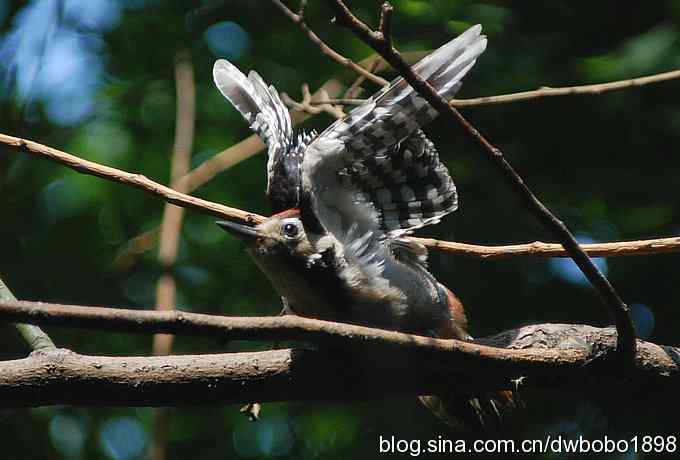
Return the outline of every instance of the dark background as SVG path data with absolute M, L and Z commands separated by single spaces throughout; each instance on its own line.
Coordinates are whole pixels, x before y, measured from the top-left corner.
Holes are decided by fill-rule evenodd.
M 254 68 L 269 82 L 299 100 L 301 83 L 314 89 L 333 76 L 350 85 L 356 76 L 325 56 L 268 1 L 54 0 L 0 1 L 0 132 L 39 141 L 85 158 L 168 182 L 174 130 L 175 96 L 173 66 L 175 53 L 184 46 L 191 51 L 197 84 L 197 115 L 192 167 L 251 134 L 247 126 L 212 85 L 211 70 L 215 58 L 226 57 L 243 70 Z M 537 193 L 584 242 L 662 237 L 679 234 L 680 82 L 670 82 L 596 96 L 576 96 L 466 109 L 464 113 L 504 152 Z M 400 50 L 427 50 L 441 45 L 472 24 L 482 23 L 489 38 L 489 47 L 465 81 L 460 98 L 539 88 L 611 81 L 676 69 L 680 64 L 680 1 L 639 2 L 634 6 L 614 1 L 486 2 L 397 0 L 393 29 Z M 159 224 L 164 205 L 149 195 L 0 147 L 0 274 L 18 298 L 68 303 L 151 308 L 159 269 L 156 247 L 123 269 L 113 262 L 131 238 Z M 249 424 L 234 405 L 172 409 L 168 458 L 375 458 L 378 435 L 422 439 L 453 436 L 412 398 L 351 404 L 290 402 L 266 405 L 260 423 Z M 436 253 L 431 256 L 432 271 L 466 303 L 473 333 L 479 336 L 534 322 L 609 323 L 596 296 L 569 261 L 534 259 L 479 261 Z M 4 413 L 0 418 L 2 458 L 99 459 L 131 460 L 145 457 L 152 430 L 152 409 L 53 407 Z M 234 315 L 267 315 L 279 312 L 279 299 L 236 241 L 214 226 L 212 218 L 187 212 L 177 266 L 178 304 L 183 310 Z M 425 234 L 456 241 L 493 244 L 553 240 L 520 203 L 497 172 L 459 130 L 439 120 L 427 128 L 458 184 L 462 208 Z M 527 411 L 508 422 L 510 435 L 523 439 L 555 435 L 626 438 L 634 435 L 679 433 L 674 402 L 654 397 L 652 390 L 604 399 L 551 391 L 526 396 Z M 597 262 L 632 308 L 640 334 L 658 343 L 678 344 L 680 292 L 677 254 L 601 260 Z M 266 214 L 264 154 L 229 169 L 194 193 L 199 197 Z M 57 344 L 83 354 L 149 355 L 151 337 L 49 328 Z M 372 53 L 352 35 L 329 24 L 332 14 L 323 1 L 309 1 L 307 19 L 317 33 L 344 54 L 358 61 Z M 28 351 L 12 327 L 0 325 L 0 357 L 23 357 Z M 225 350 L 215 342 L 179 337 L 174 344 L 176 354 Z M 355 11 L 375 25 L 379 1 L 352 1 Z M 332 119 L 324 114 L 305 123 L 304 128 L 324 129 Z M 610 458 L 638 458 L 630 452 Z

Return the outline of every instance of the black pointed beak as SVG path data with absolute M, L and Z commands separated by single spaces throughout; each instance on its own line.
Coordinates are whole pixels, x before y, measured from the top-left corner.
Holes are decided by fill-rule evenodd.
M 216 224 L 226 231 L 232 234 L 245 241 L 252 241 L 260 236 L 256 228 L 249 226 L 235 223 L 227 221 L 216 221 Z

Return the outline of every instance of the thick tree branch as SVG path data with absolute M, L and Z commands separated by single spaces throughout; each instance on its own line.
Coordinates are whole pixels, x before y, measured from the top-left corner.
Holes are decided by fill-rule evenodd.
M 471 137 L 492 162 L 496 165 L 511 187 L 523 201 L 527 207 L 559 241 L 570 254 L 574 261 L 600 296 L 615 324 L 618 332 L 617 350 L 623 362 L 630 362 L 635 355 L 635 333 L 628 306 L 624 303 L 606 277 L 594 264 L 580 247 L 576 239 L 563 222 L 556 217 L 537 197 L 505 157 L 502 151 L 491 143 L 466 119 L 442 97 L 438 95 L 432 86 L 417 75 L 379 31 L 374 31 L 354 15 L 341 0 L 328 0 L 336 13 L 337 23 L 350 29 L 361 39 L 385 58 L 409 84 L 445 118 L 455 124 L 463 127 L 467 135 Z
M 148 179 L 143 176 L 100 165 L 32 141 L 0 134 L 0 144 L 57 162 L 78 171 L 103 178 L 115 182 L 129 184 L 129 177 L 142 178 L 143 184 L 134 186 L 163 200 L 207 214 L 226 219 L 254 223 L 261 222 L 265 217 L 249 212 L 183 194 Z M 500 259 L 515 256 L 570 257 L 569 253 L 559 244 L 539 242 L 517 245 L 495 246 L 485 246 L 423 238 L 414 238 L 430 249 L 463 256 L 484 259 Z M 580 247 L 590 256 L 608 257 L 675 253 L 680 251 L 680 237 L 663 238 L 609 243 L 584 244 Z
M 613 397 L 644 388 L 637 396 L 660 400 L 673 395 L 680 383 L 680 349 L 641 342 L 633 365 L 623 380 L 610 362 L 602 358 L 615 348 L 615 332 L 612 328 L 600 329 L 587 326 L 543 324 L 520 328 L 489 338 L 484 342 L 506 348 L 494 348 L 454 341 L 427 339 L 428 343 L 422 345 L 406 334 L 379 332 L 392 335 L 398 339 L 362 346 L 356 353 L 351 349 L 322 351 L 294 350 L 187 356 L 123 357 L 82 356 L 66 350 L 54 350 L 35 354 L 25 359 L 0 362 L 0 406 L 25 407 L 60 404 L 147 406 L 263 401 L 306 400 L 354 400 L 455 390 L 459 392 L 506 388 L 519 389 L 539 388 L 586 392 L 591 396 Z M 475 346 L 477 351 L 470 353 L 462 348 Z
M 37 325 L 18 323 L 14 325 L 19 333 L 32 350 L 39 350 L 52 348 L 56 348 L 56 346 L 49 336 Z M 7 301 L 14 302 L 18 300 L 0 277 L 0 301 Z
M 210 337 L 221 340 L 240 340 L 273 341 L 295 340 L 330 346 L 347 348 L 353 345 L 367 345 L 384 342 L 399 346 L 422 346 L 434 351 L 448 351 L 450 342 L 470 353 L 478 351 L 477 346 L 466 342 L 441 340 L 342 323 L 324 321 L 290 315 L 261 317 L 231 317 L 176 311 L 155 311 L 148 309 L 132 309 L 69 305 L 22 301 L 0 301 L 0 321 L 83 328 L 147 334 L 158 333 L 203 337 Z

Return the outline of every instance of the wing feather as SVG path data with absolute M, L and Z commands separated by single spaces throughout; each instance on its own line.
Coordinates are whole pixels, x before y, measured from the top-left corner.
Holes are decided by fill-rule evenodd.
M 401 233 L 435 222 L 444 215 L 456 209 L 458 203 L 456 189 L 444 164 L 440 162 L 436 149 L 419 128 L 435 118 L 437 113 L 401 76 L 354 110 L 345 118 L 334 123 L 313 141 L 306 150 L 302 168 L 302 188 L 309 197 L 313 210 L 327 230 L 336 234 L 344 234 L 355 224 L 359 233 L 371 232 L 377 240 L 386 233 L 395 238 Z M 423 59 L 413 67 L 414 71 L 432 85 L 438 94 L 448 99 L 460 88 L 462 79 L 486 47 L 486 38 L 481 33 L 481 26 L 476 25 Z
M 277 188 L 284 190 L 296 190 L 299 186 L 299 175 L 296 171 L 301 161 L 301 149 L 295 147 L 301 138 L 294 135 L 289 112 L 282 102 L 276 89 L 272 86 L 268 86 L 256 72 L 252 71 L 246 76 L 232 64 L 224 59 L 220 59 L 215 62 L 213 69 L 213 76 L 215 84 L 224 97 L 234 106 L 268 147 L 267 180 L 267 193 L 272 196 L 272 183 L 277 182 Z M 283 197 L 272 197 L 285 203 L 296 201 Z M 307 136 L 303 139 L 308 141 Z M 273 179 L 276 175 L 278 180 Z

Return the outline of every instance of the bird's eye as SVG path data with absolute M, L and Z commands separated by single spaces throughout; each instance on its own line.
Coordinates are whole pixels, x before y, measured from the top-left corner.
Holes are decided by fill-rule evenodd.
M 299 232 L 299 227 L 296 225 L 292 223 L 285 223 L 282 228 L 282 235 L 288 238 L 296 238 Z

